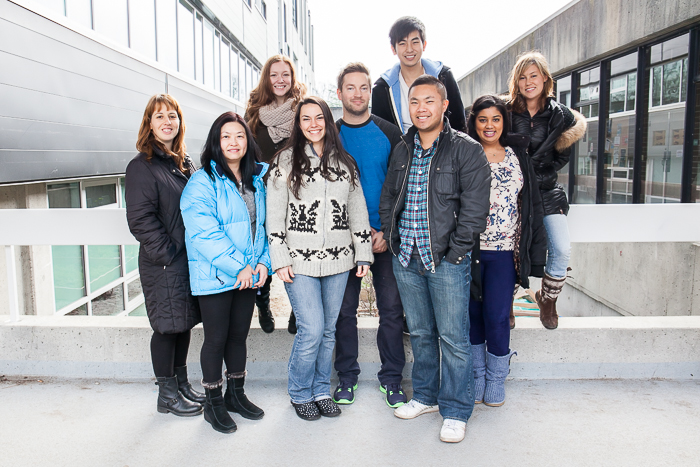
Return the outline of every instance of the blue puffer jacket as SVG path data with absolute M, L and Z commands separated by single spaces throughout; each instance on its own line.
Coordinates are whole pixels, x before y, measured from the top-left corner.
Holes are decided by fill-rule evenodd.
M 183 192 L 180 203 L 185 229 L 185 238 L 189 267 L 191 288 L 193 295 L 208 295 L 233 290 L 237 275 L 249 264 L 254 269 L 259 262 L 270 270 L 270 261 L 267 237 L 265 231 L 265 185 L 262 178 L 269 166 L 264 163 L 257 163 L 257 172 L 253 179 L 256 190 L 255 196 L 256 212 L 256 230 L 255 241 L 251 239 L 250 217 L 246 205 L 235 184 L 225 176 L 219 167 L 212 161 L 213 179 L 203 170 L 198 170 L 190 179 Z M 253 275 L 254 282 L 258 282 L 258 275 Z

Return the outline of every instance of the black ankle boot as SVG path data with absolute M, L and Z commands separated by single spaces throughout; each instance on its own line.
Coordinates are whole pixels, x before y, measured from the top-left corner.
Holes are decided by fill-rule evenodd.
M 225 403 L 228 411 L 239 413 L 244 418 L 254 420 L 258 420 L 264 417 L 264 411 L 249 401 L 244 391 L 245 376 L 235 378 L 227 374 L 227 385 L 225 397 Z
M 256 296 L 256 303 L 258 311 L 258 317 L 261 328 L 265 333 L 272 333 L 275 328 L 275 321 L 270 308 L 270 287 L 269 282 L 266 282 L 260 290 L 260 294 Z
M 184 366 L 174 368 L 175 375 L 177 379 L 180 393 L 187 399 L 193 402 L 196 402 L 202 404 L 206 401 L 204 394 L 201 393 L 194 390 L 188 380 L 187 367 L 186 365 Z
M 221 386 L 224 381 L 219 381 L 217 387 L 209 388 L 204 382 L 206 401 L 204 405 L 204 419 L 212 425 L 213 429 L 222 433 L 232 433 L 236 431 L 237 427 L 235 423 L 229 414 L 224 403 Z
M 156 385 L 160 386 L 157 404 L 157 411 L 161 413 L 172 413 L 178 416 L 195 416 L 202 413 L 202 407 L 200 404 L 191 402 L 183 397 L 178 388 L 177 377 L 174 376 L 170 377 L 157 377 Z
M 292 310 L 290 314 L 288 325 L 288 332 L 291 334 L 296 334 L 297 332 L 296 317 L 293 310 Z

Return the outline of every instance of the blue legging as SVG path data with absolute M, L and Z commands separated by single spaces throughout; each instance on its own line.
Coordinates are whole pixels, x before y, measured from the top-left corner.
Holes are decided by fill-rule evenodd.
M 470 340 L 472 345 L 486 344 L 488 352 L 496 356 L 506 356 L 509 352 L 510 329 L 509 316 L 512 304 L 516 275 L 514 264 L 513 251 L 499 251 L 481 250 L 480 266 L 482 282 L 482 291 L 483 303 L 470 298 L 469 312 L 470 316 Z

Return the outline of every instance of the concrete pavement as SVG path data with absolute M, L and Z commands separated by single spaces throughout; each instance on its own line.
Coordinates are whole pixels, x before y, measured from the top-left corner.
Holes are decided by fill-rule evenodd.
M 466 441 L 452 446 L 438 441 L 441 420 L 439 414 L 429 414 L 408 421 L 395 418 L 373 382 L 361 381 L 355 404 L 344 407 L 340 418 L 306 422 L 297 418 L 287 398 L 285 380 L 248 381 L 249 398 L 263 407 L 267 413 L 262 421 L 247 421 L 234 414 L 239 431 L 227 436 L 213 431 L 202 417 L 182 418 L 156 413 L 156 386 L 150 381 L 27 379 L 0 380 L 0 466 L 107 466 L 224 465 L 247 466 L 387 465 L 408 466 L 456 465 L 481 466 L 676 466 L 697 465 L 700 454 L 700 381 L 582 380 L 508 380 L 507 387 L 508 400 L 502 408 L 477 405 L 468 425 Z

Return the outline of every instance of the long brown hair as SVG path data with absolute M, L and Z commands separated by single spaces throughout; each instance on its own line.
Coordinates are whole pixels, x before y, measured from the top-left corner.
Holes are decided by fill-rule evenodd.
M 306 153 L 306 146 L 311 144 L 306 138 L 300 126 L 301 110 L 305 104 L 316 104 L 321 108 L 325 123 L 325 131 L 320 169 L 320 175 L 327 180 L 334 181 L 341 176 L 336 169 L 342 170 L 344 166 L 352 185 L 357 185 L 359 178 L 359 171 L 356 161 L 343 149 L 338 130 L 334 122 L 332 113 L 327 103 L 322 98 L 311 96 L 304 99 L 298 104 L 295 112 L 294 123 L 291 135 L 283 151 L 288 148 L 292 148 L 292 166 L 286 183 L 296 198 L 300 200 L 299 193 L 300 189 L 304 184 L 305 173 L 310 167 L 310 160 Z M 280 158 L 280 152 L 275 158 Z
M 171 156 L 175 161 L 178 168 L 183 172 L 184 166 L 184 160 L 186 153 L 186 147 L 184 139 L 185 133 L 185 125 L 181 108 L 175 98 L 167 94 L 156 94 L 150 98 L 144 112 L 138 135 L 136 147 L 138 151 L 146 154 L 149 161 L 154 155 L 154 146 L 158 147 L 163 153 Z M 151 129 L 151 117 L 162 105 L 165 105 L 166 109 L 176 111 L 180 122 L 178 133 L 173 141 L 172 147 L 172 151 L 168 150 L 165 145 L 156 139 Z
M 304 83 L 297 81 L 295 69 L 290 59 L 281 53 L 268 58 L 261 72 L 261 77 L 257 87 L 251 91 L 245 114 L 245 118 L 254 136 L 257 132 L 257 128 L 260 122 L 259 115 L 259 109 L 264 106 L 271 104 L 275 99 L 275 95 L 272 91 L 272 85 L 270 77 L 270 70 L 272 65 L 279 62 L 283 62 L 289 66 L 291 77 L 291 84 L 290 89 L 285 97 L 285 101 L 289 99 L 294 99 L 296 105 L 306 95 L 306 87 Z
M 525 112 L 527 109 L 526 101 L 520 93 L 519 86 L 519 79 L 530 66 L 535 65 L 541 74 L 546 80 L 543 86 L 543 90 L 539 102 L 539 109 L 543 109 L 546 103 L 547 97 L 554 97 L 553 88 L 553 81 L 546 58 L 540 52 L 534 51 L 530 51 L 519 55 L 509 77 L 509 103 L 513 111 L 517 113 Z

